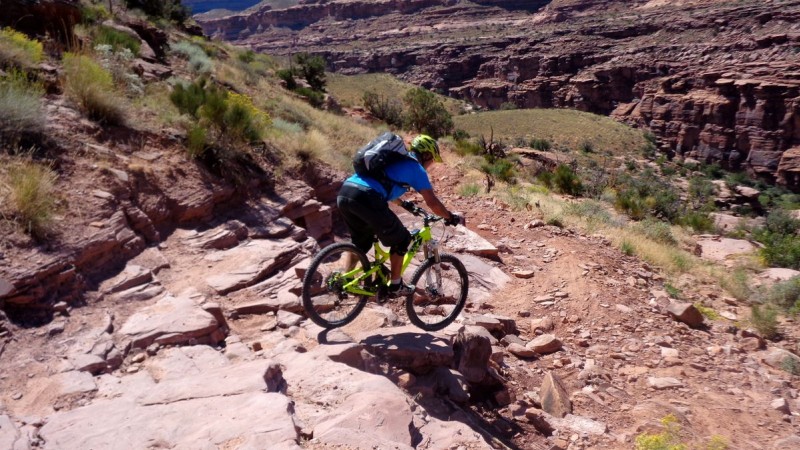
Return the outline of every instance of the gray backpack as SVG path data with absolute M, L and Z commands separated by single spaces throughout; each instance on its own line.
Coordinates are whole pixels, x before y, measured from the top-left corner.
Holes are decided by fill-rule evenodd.
M 386 175 L 385 170 L 388 166 L 394 163 L 405 160 L 416 161 L 410 154 L 405 145 L 401 137 L 391 132 L 385 132 L 357 151 L 353 159 L 353 166 L 356 173 L 362 176 L 370 177 L 380 182 L 388 194 L 391 190 L 392 184 L 398 184 L 408 187 L 405 184 L 392 180 Z

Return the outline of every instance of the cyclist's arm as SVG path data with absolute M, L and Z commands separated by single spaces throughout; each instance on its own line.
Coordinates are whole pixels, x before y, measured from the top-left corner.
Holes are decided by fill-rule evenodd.
M 436 214 L 448 220 L 452 218 L 452 215 L 449 211 L 441 202 L 435 194 L 433 189 L 424 189 L 419 191 L 425 201 L 426 205 Z

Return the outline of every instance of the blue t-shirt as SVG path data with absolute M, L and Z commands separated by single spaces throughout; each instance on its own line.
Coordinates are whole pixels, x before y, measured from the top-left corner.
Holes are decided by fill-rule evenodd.
M 391 191 L 388 196 L 382 184 L 378 181 L 371 177 L 354 174 L 344 181 L 360 185 L 369 187 L 381 194 L 388 201 L 395 200 L 407 192 L 407 188 L 402 185 L 407 185 L 418 191 L 432 188 L 428 175 L 422 165 L 416 161 L 404 160 L 388 166 L 385 171 L 388 178 L 393 181 Z

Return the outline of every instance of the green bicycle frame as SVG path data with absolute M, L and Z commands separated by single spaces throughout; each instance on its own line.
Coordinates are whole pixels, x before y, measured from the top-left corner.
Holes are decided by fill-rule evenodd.
M 382 284 L 388 284 L 389 280 L 381 269 L 390 259 L 390 253 L 382 248 L 377 240 L 374 245 L 375 259 L 368 271 L 362 272 L 362 268 L 356 268 L 341 275 L 348 279 L 354 276 L 354 279 L 342 286 L 344 291 L 352 294 L 366 296 L 373 296 L 378 293 L 363 289 L 363 281 L 373 275 L 378 276 Z M 420 230 L 412 232 L 412 240 L 410 248 L 404 256 L 401 272 L 402 275 L 410 264 L 410 263 L 423 244 L 432 240 L 432 234 L 430 226 L 425 226 Z M 427 260 L 428 254 L 428 248 L 426 245 L 424 255 Z

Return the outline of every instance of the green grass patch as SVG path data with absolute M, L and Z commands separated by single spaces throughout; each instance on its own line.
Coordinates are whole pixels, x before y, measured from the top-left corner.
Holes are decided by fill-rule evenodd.
M 512 142 L 521 137 L 529 141 L 536 138 L 548 140 L 554 148 L 576 149 L 584 142 L 591 142 L 593 153 L 611 153 L 617 155 L 636 153 L 646 142 L 642 132 L 606 117 L 578 111 L 562 109 L 521 109 L 508 111 L 491 111 L 454 117 L 455 126 L 466 131 L 473 136 L 484 135 L 489 136 L 493 131 L 495 139 Z
M 481 187 L 476 183 L 467 183 L 459 186 L 458 191 L 459 195 L 466 197 L 472 197 L 476 196 L 480 193 Z
M 750 323 L 760 334 L 764 339 L 774 339 L 778 334 L 778 324 L 777 320 L 778 314 L 778 310 L 774 307 L 770 305 L 754 305 L 751 306 L 751 312 Z
M 128 33 L 111 27 L 101 25 L 94 29 L 94 45 L 110 45 L 113 51 L 117 52 L 123 49 L 128 49 L 133 55 L 138 56 L 141 48 L 141 42 L 139 38 Z
M 707 307 L 698 303 L 693 306 L 703 315 L 703 316 L 709 320 L 718 320 L 721 316 L 713 308 Z

